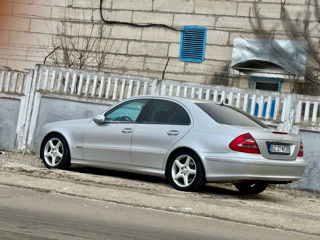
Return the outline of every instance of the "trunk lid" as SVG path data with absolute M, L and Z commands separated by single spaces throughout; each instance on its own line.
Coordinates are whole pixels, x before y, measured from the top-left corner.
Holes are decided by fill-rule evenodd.
M 282 134 L 277 132 L 270 129 L 253 129 L 248 131 L 253 137 L 256 141 L 260 150 L 262 156 L 268 159 L 277 160 L 286 160 L 291 161 L 295 160 L 298 154 L 300 146 L 300 139 L 297 135 L 286 133 L 288 134 Z

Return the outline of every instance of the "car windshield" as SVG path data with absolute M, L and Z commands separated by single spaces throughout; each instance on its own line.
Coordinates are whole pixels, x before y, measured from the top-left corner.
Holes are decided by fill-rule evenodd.
M 260 121 L 254 117 L 253 117 L 245 112 L 233 107 L 221 104 L 207 103 L 196 103 L 196 105 L 209 115 L 212 119 L 221 124 L 230 125 L 241 126 L 254 127 L 267 128 L 267 126 Z

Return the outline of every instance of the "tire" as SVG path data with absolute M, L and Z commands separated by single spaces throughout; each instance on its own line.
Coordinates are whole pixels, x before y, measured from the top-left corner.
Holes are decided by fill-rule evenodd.
M 65 170 L 69 169 L 71 164 L 69 148 L 65 138 L 58 134 L 51 134 L 44 139 L 41 146 L 40 152 L 40 156 L 45 166 L 50 169 L 53 168 L 63 169 Z
M 245 182 L 239 183 L 234 184 L 237 189 L 242 193 L 247 194 L 258 194 L 262 192 L 268 187 L 268 183 L 262 182 L 254 182 L 249 181 Z
M 170 158 L 167 170 L 167 177 L 171 185 L 178 190 L 183 191 L 198 191 L 204 186 L 205 182 L 205 172 L 201 161 L 197 155 L 191 151 L 181 151 L 176 153 Z

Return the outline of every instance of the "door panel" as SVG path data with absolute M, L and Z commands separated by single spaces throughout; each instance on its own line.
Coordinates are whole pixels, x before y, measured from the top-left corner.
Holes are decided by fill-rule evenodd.
M 85 128 L 83 138 L 83 151 L 84 159 L 87 160 L 101 161 L 111 163 L 127 164 L 131 164 L 130 150 L 132 133 L 137 123 L 107 123 L 100 125 L 97 124 L 92 121 L 89 125 Z
M 177 125 L 143 124 L 138 124 L 135 129 L 132 139 L 131 155 L 132 159 L 132 164 L 136 166 L 141 166 L 153 168 L 162 169 L 163 164 L 165 155 L 169 149 L 187 133 L 191 129 L 190 125 Z
M 140 122 L 135 129 L 132 140 L 131 156 L 133 165 L 153 168 L 162 169 L 165 155 L 170 148 L 190 130 L 191 126 L 191 120 L 186 110 L 180 105 L 175 102 L 167 100 L 154 99 L 143 112 Z
M 144 107 L 148 101 L 147 99 L 139 99 L 135 100 L 130 100 L 119 105 L 105 113 L 105 122 L 102 124 L 97 124 L 93 121 L 85 128 L 83 138 L 83 149 L 84 159 L 87 160 L 102 161 L 110 163 L 127 164 L 131 164 L 131 157 L 130 152 L 132 136 L 138 118 Z

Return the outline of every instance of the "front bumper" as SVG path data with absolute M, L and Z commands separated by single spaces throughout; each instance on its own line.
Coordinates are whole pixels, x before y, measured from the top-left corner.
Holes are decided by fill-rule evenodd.
M 304 159 L 299 157 L 292 161 L 274 160 L 267 159 L 258 154 L 245 154 L 241 153 L 236 156 L 232 156 L 207 154 L 203 154 L 203 158 L 206 172 L 206 177 L 208 182 L 223 181 L 228 181 L 257 180 L 275 182 L 287 182 L 296 181 L 302 178 L 304 170 L 306 166 Z

